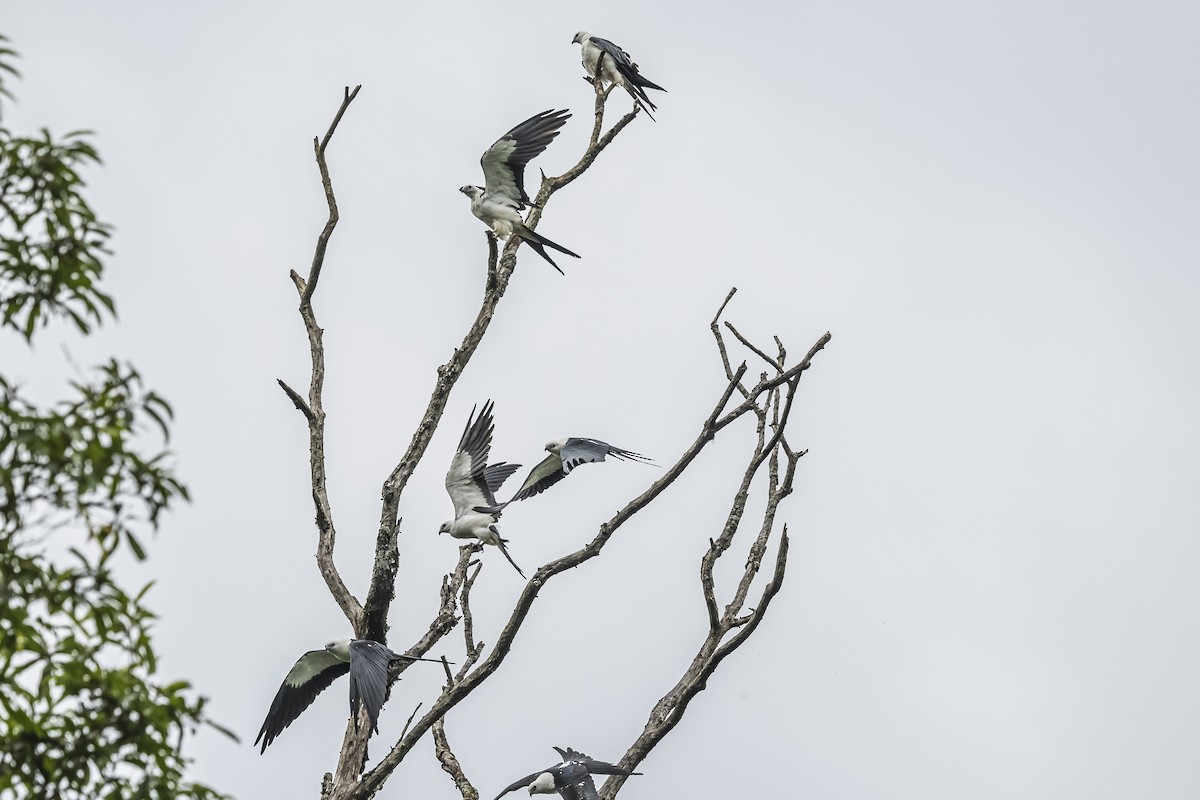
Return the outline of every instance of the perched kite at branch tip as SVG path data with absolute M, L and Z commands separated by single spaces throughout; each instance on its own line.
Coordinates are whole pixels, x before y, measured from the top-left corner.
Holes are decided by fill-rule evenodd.
M 658 109 L 646 93 L 645 88 L 666 92 L 667 90 L 642 76 L 637 65 L 622 48 L 610 41 L 593 35 L 585 31 L 577 32 L 571 42 L 581 44 L 582 63 L 589 79 L 593 81 L 600 80 L 602 84 L 615 83 L 623 87 L 638 106 L 653 120 L 653 116 L 650 112 Z

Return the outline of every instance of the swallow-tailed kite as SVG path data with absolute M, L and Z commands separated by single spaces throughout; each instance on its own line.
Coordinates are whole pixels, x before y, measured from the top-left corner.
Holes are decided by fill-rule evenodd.
M 604 461 L 608 454 L 620 460 L 631 460 L 649 463 L 650 459 L 642 455 L 616 447 L 595 439 L 575 437 L 569 437 L 548 442 L 544 449 L 551 454 L 533 468 L 518 491 L 505 503 L 487 509 L 498 513 L 511 502 L 527 499 L 541 493 L 563 479 L 576 467 L 582 464 Z
M 520 123 L 493 144 L 480 158 L 486 186 L 463 186 L 459 190 L 470 198 L 472 213 L 487 225 L 502 240 L 514 234 L 522 239 L 557 270 L 563 272 L 545 251 L 547 247 L 576 258 L 580 256 L 526 227 L 520 211 L 533 204 L 524 189 L 524 170 L 527 163 L 545 150 L 571 115 L 567 110 L 549 110 Z
M 641 75 L 638 67 L 624 50 L 612 42 L 583 31 L 577 32 L 571 42 L 581 44 L 582 63 L 589 78 L 593 80 L 598 78 L 604 83 L 617 83 L 625 89 L 635 102 L 653 120 L 650 110 L 658 110 L 645 92 L 646 88 L 667 92 L 664 88 L 650 81 Z
M 377 723 L 387 686 L 389 665 L 395 660 L 438 661 L 393 653 L 384 645 L 374 641 L 342 639 L 328 642 L 323 649 L 306 652 L 292 667 L 278 691 L 255 742 L 262 740 L 261 753 L 313 702 L 318 695 L 343 673 L 350 672 L 349 698 L 351 718 L 357 723 L 360 702 L 366 708 L 373 732 L 378 732 Z
M 520 468 L 519 464 L 498 463 L 487 465 L 494 425 L 492 414 L 493 403 L 488 400 L 477 418 L 473 409 L 445 479 L 445 486 L 453 502 L 455 518 L 442 524 L 438 533 L 447 533 L 456 538 L 474 538 L 497 547 L 523 578 L 524 574 L 511 557 L 506 547 L 507 540 L 500 537 L 497 525 L 500 510 L 493 494 L 511 474 Z
M 495 800 L 516 789 L 527 787 L 530 795 L 557 793 L 566 800 L 598 800 L 599 796 L 592 779 L 591 774 L 616 775 L 641 775 L 639 773 L 597 760 L 569 748 L 565 749 L 554 747 L 563 759 L 561 763 L 524 777 L 505 788 Z

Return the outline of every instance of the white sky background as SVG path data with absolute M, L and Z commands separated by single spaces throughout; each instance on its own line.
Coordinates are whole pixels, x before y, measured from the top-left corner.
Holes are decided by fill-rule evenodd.
M 787 585 L 751 643 L 728 660 L 621 797 L 1192 798 L 1200 791 L 1197 480 L 1200 475 L 1198 272 L 1200 11 L 1194 3 L 546 3 L 164 4 L 4 3 L 2 28 L 22 55 L 12 130 L 93 128 L 106 166 L 87 175 L 96 208 L 119 227 L 105 285 L 117 296 L 121 321 L 90 341 L 64 340 L 84 365 L 117 353 L 132 360 L 178 412 L 172 447 L 196 501 L 172 516 L 131 583 L 155 578 L 163 677 L 189 677 L 244 744 L 206 732 L 186 743 L 197 777 L 244 798 L 316 797 L 321 774 L 333 768 L 346 714 L 345 681 L 325 693 L 262 757 L 250 746 L 278 684 L 298 654 L 348 632 L 317 571 L 304 424 L 274 381 L 307 387 L 308 350 L 287 270 L 306 271 L 325 210 L 311 151 L 349 84 L 364 84 L 329 150 L 342 216 L 315 301 L 326 334 L 329 474 L 342 574 L 360 599 L 365 592 L 383 479 L 403 451 L 435 376 L 475 314 L 485 269 L 485 235 L 456 187 L 480 181 L 479 154 L 508 128 L 542 109 L 570 107 L 577 115 L 535 165 L 557 174 L 575 161 L 590 128 L 591 95 L 570 37 L 581 27 L 617 41 L 664 87 L 657 124 L 639 117 L 584 178 L 554 198 L 540 230 L 583 256 L 560 276 L 528 252 L 403 501 L 402 567 L 390 641 L 401 648 L 426 627 L 457 544 L 434 534 L 451 509 L 440 482 L 472 403 L 496 399 L 495 459 L 535 463 L 547 438 L 592 435 L 670 463 L 691 439 L 723 384 L 707 324 L 730 285 L 740 288 L 727 317 L 760 342 L 778 333 L 798 356 L 826 329 L 835 337 L 804 380 L 793 442 L 810 450 L 784 514 L 794 534 Z M 503 670 L 447 718 L 450 740 L 483 797 L 554 759 L 551 744 L 617 759 L 692 657 L 704 625 L 697 561 L 728 507 L 736 477 L 725 465 L 747 446 L 730 435 L 591 564 L 548 585 Z M 601 521 L 658 475 L 655 468 L 617 463 L 588 467 L 546 496 L 510 509 L 502 523 L 526 571 L 587 541 Z M 492 642 L 522 583 L 492 550 L 474 594 L 479 638 Z M 382 797 L 455 797 L 427 738 L 387 785 Z M 382 755 L 417 701 L 433 697 L 441 671 L 416 666 L 394 690 L 371 753 Z M 6 340 L 3 370 L 48 393 L 66 369 L 56 340 L 47 336 L 32 355 Z

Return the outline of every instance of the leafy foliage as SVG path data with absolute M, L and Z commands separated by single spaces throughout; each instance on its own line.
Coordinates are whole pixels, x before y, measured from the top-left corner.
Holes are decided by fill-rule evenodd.
M 188 697 L 189 683 L 182 681 L 161 685 L 150 679 L 155 670 L 155 655 L 149 632 L 154 616 L 141 604 L 149 585 L 133 596 L 121 589 L 107 565 L 117 548 L 117 539 L 110 539 L 97 556 L 72 547 L 70 564 L 57 567 L 41 553 L 4 552 L 3 559 L 5 590 L 0 618 L 4 620 L 3 645 L 0 649 L 0 696 L 5 728 L 0 756 L 0 795 L 27 798 L 217 798 L 222 796 L 204 785 L 185 783 L 182 773 L 185 762 L 177 748 L 183 733 L 203 719 L 204 699 Z
M 105 247 L 112 228 L 99 220 L 80 192 L 84 185 L 78 170 L 101 161 L 85 130 L 73 132 L 56 141 L 45 128 L 35 137 L 19 137 L 0 127 L 0 326 L 15 329 L 29 342 L 40 320 L 44 325 L 53 317 L 69 318 L 81 332 L 88 333 L 105 315 L 115 313 L 113 300 L 97 286 L 103 270 L 101 256 L 109 252 Z M 0 101 L 11 96 L 3 82 L 5 73 L 18 74 L 4 59 L 14 53 L 0 36 Z
M 5 422 L 0 433 L 0 526 L 9 538 L 33 523 L 49 530 L 79 522 L 102 547 L 111 546 L 107 539 L 124 537 L 137 559 L 144 559 L 144 551 L 129 525 L 141 511 L 149 522 L 156 525 L 160 514 L 176 496 L 187 500 L 187 492 L 164 463 L 165 452 L 147 459 L 131 446 L 138 419 L 150 418 L 166 438 L 172 413 L 169 405 L 153 391 L 142 391 L 140 375 L 130 366 L 113 360 L 98 369 L 95 383 L 71 382 L 76 396 L 49 410 L 41 410 L 24 400 L 14 388 L 0 375 L 0 414 Z
M 212 788 L 183 780 L 182 736 L 204 722 L 205 699 L 192 695 L 188 682 L 159 683 L 151 630 L 156 617 L 143 604 L 149 585 L 132 595 L 121 586 L 109 567 L 115 555 L 126 551 L 140 561 L 147 555 L 134 529 L 157 528 L 162 512 L 189 495 L 168 462 L 168 452 L 146 447 L 145 430 L 157 429 L 166 442 L 173 413 L 164 399 L 145 387 L 133 366 L 112 359 L 89 376 L 70 383 L 66 398 L 44 409 L 24 398 L 17 384 L 0 374 L 0 797 L 120 800 L 127 798 L 220 798 Z M 19 138 L 0 127 L 0 325 L 31 342 L 40 322 L 67 318 L 84 334 L 113 314 L 113 301 L 97 286 L 110 227 L 99 221 L 80 194 L 79 166 L 100 161 L 83 134 L 71 134 L 58 142 L 45 130 L 38 138 Z M 0 100 L 10 96 L 4 78 L 18 73 L 5 60 L 13 54 L 0 36 Z

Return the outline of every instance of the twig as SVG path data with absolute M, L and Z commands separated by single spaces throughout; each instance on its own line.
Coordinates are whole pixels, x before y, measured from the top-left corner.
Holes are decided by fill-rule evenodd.
M 463 800 L 478 800 L 479 796 L 478 792 L 466 777 L 460 763 L 451 749 L 445 734 L 443 717 L 432 725 L 432 732 L 435 748 L 435 754 L 439 761 L 443 770 L 450 775 Z
M 730 322 L 726 321 L 725 325 L 744 346 L 759 356 L 778 372 L 784 371 L 781 363 L 772 358 L 754 345 L 741 334 Z
M 313 415 L 307 404 L 300 395 L 281 379 L 277 379 L 277 383 L 293 403 L 298 410 L 302 412 L 311 424 L 313 421 Z
M 319 279 L 328 242 L 339 219 L 339 215 L 325 156 L 325 152 L 342 117 L 361 88 L 360 84 L 352 90 L 347 86 L 344 91 L 344 98 L 323 138 L 318 141 L 314 136 L 314 150 L 320 173 L 329 212 L 326 224 L 319 236 L 307 282 L 307 288 L 302 292 L 301 303 L 302 307 L 310 304 Z
M 401 732 L 401 736 L 405 735 L 409 729 L 417 713 L 422 705 L 423 704 L 419 702 L 415 707 L 413 711 L 409 716 Z
M 481 642 L 477 643 L 474 638 L 474 620 L 470 605 L 470 593 L 482 567 L 481 562 L 472 562 L 475 568 L 462 583 L 460 594 L 460 606 L 462 613 L 463 633 L 466 656 L 462 665 L 454 677 L 454 682 L 460 681 L 473 667 L 481 655 L 485 644 Z

